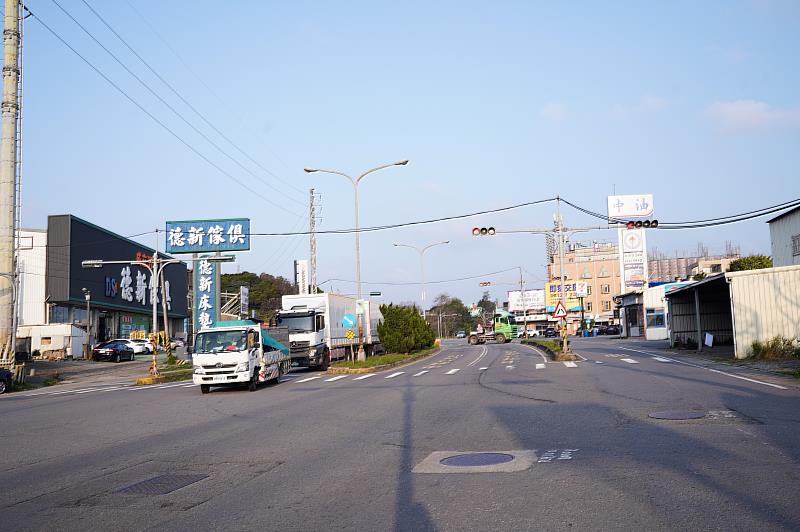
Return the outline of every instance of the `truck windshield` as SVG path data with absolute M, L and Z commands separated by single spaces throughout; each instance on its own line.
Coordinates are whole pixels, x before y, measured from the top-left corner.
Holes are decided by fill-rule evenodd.
M 247 346 L 246 330 L 229 330 L 227 331 L 211 331 L 199 333 L 196 338 L 195 345 L 195 353 L 213 353 L 237 351 L 245 350 Z
M 314 321 L 313 316 L 305 315 L 283 315 L 278 317 L 278 326 L 283 327 L 288 327 L 290 333 L 295 332 L 314 332 Z

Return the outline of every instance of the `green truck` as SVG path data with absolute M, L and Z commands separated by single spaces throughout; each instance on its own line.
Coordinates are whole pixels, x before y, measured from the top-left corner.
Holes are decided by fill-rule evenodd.
M 513 314 L 503 310 L 496 310 L 494 314 L 491 326 L 484 327 L 484 330 L 472 331 L 468 338 L 468 344 L 473 345 L 482 344 L 491 341 L 502 344 L 510 341 L 517 336 L 518 330 Z

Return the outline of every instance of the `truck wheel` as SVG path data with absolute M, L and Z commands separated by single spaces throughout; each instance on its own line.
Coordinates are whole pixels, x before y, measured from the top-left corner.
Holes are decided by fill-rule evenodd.
M 200 386 L 201 392 L 202 394 L 206 394 L 210 392 L 210 385 L 205 384 L 201 384 Z
M 478 344 L 478 340 L 477 336 L 473 335 L 470 335 L 468 341 L 469 345 L 476 345 Z
M 330 365 L 330 355 L 327 351 L 323 356 L 323 360 L 320 366 L 318 367 L 323 371 L 327 371 Z
M 506 343 L 506 339 L 504 335 L 502 334 L 497 334 L 495 337 L 495 339 L 496 343 L 501 344 L 502 344 Z

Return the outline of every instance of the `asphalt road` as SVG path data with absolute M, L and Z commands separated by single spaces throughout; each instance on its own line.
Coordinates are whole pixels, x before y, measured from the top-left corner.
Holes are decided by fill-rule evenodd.
M 120 383 L 19 393 L 0 398 L 2 458 L 0 465 L 0 521 L 3 530 L 254 530 L 562 530 L 800 530 L 800 389 L 788 381 L 702 367 L 674 358 L 654 358 L 645 345 L 594 337 L 573 342 L 585 359 L 571 366 L 545 361 L 539 353 L 518 343 L 469 347 L 463 341 L 447 342 L 441 353 L 411 365 L 359 379 L 298 370 L 252 394 L 243 389 L 218 390 L 206 395 L 188 383 L 133 388 Z M 696 420 L 658 420 L 648 415 L 666 411 L 695 414 Z M 495 458 L 502 463 L 478 466 L 441 465 L 455 462 L 480 463 L 482 458 Z M 478 451 L 500 455 L 452 457 Z

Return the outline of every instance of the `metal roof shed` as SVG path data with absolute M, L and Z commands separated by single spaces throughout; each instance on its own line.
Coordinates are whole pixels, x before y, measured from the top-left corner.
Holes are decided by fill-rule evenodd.
M 775 268 L 723 273 L 666 294 L 670 316 L 670 341 L 673 346 L 677 344 L 689 345 L 696 344 L 699 352 L 703 347 L 703 340 L 707 332 L 714 335 L 714 345 L 733 343 L 735 357 L 741 359 L 749 356 L 753 341 L 765 341 L 778 336 L 800 338 L 800 265 Z

